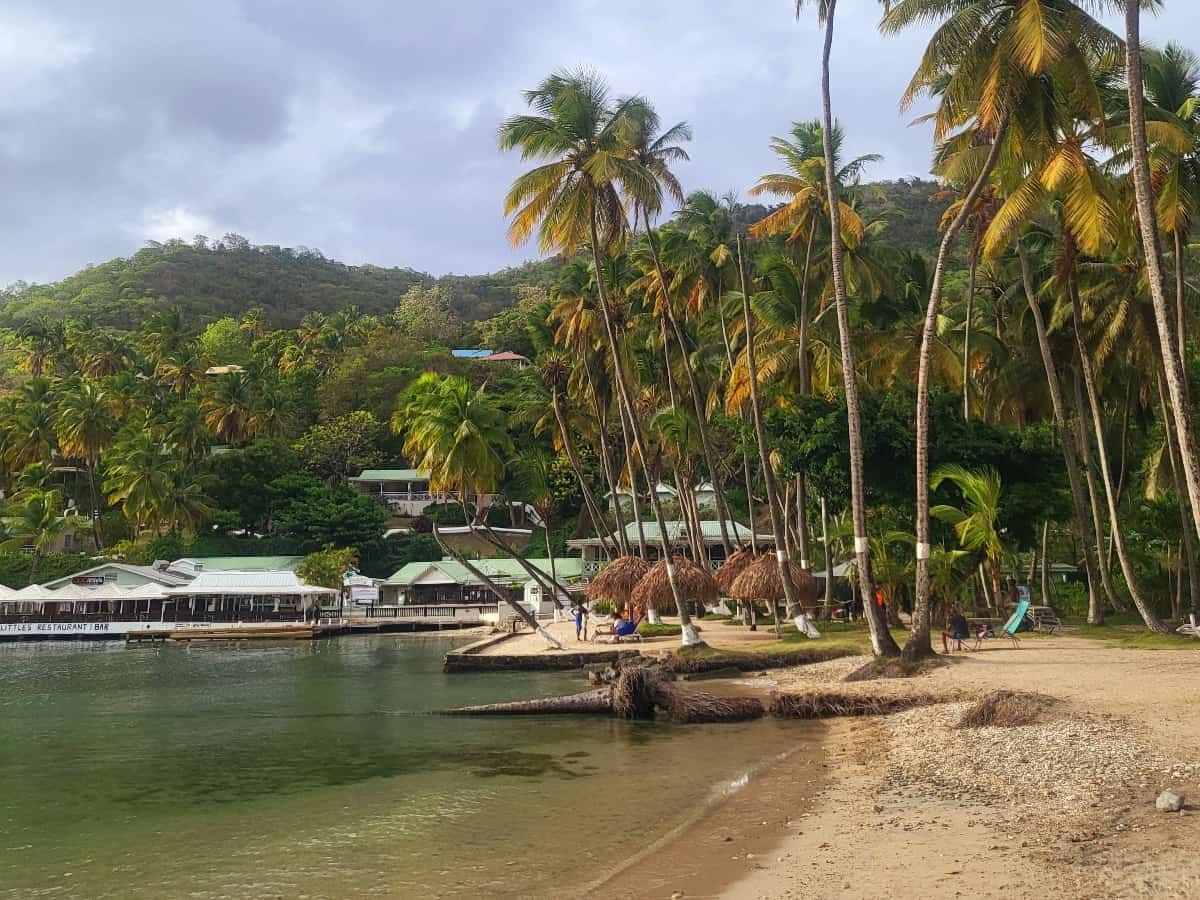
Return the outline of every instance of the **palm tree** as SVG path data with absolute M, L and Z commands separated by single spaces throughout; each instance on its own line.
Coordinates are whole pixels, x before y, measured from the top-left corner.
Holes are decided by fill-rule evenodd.
M 404 434 L 403 451 L 418 467 L 430 471 L 430 489 L 457 494 L 469 524 L 474 522 L 480 509 L 468 510 L 468 498 L 472 495 L 494 492 L 503 478 L 505 469 L 502 453 L 512 453 L 513 445 L 504 426 L 504 415 L 487 395 L 484 388 L 474 389 L 465 378 L 425 372 L 400 397 L 391 421 L 393 431 Z M 434 533 L 443 549 L 484 583 L 530 627 L 552 645 L 562 649 L 561 643 L 542 628 L 528 611 L 442 539 L 435 524 Z M 517 553 L 502 544 L 534 580 L 542 584 L 542 577 Z M 487 538 L 500 543 L 490 528 L 481 524 Z
M 418 469 L 429 471 L 431 491 L 456 493 L 464 506 L 470 497 L 492 492 L 503 478 L 505 467 L 502 452 L 511 451 L 512 443 L 505 428 L 503 415 L 487 396 L 484 388 L 474 389 L 465 378 L 427 372 L 420 376 L 403 394 L 391 419 L 392 432 L 404 435 L 403 451 Z
M 206 425 L 217 438 L 224 443 L 237 446 L 252 438 L 258 429 L 255 420 L 255 400 L 248 377 L 243 372 L 234 371 L 225 374 L 214 376 L 206 384 L 205 396 L 202 403 Z
M 979 471 L 970 471 L 959 465 L 944 465 L 934 471 L 931 480 L 931 488 L 936 491 L 945 480 L 953 483 L 961 493 L 964 503 L 963 509 L 945 505 L 936 505 L 931 510 L 931 515 L 953 526 L 961 546 L 967 550 L 980 553 L 986 561 L 992 581 L 993 596 L 999 598 L 1004 549 L 998 526 L 1001 480 L 998 472 L 990 466 Z
M 166 483 L 162 498 L 160 511 L 163 522 L 175 533 L 181 529 L 195 531 L 208 520 L 212 513 L 202 481 L 196 479 L 177 458 L 166 465 Z
M 918 371 L 916 439 L 916 582 L 913 635 L 905 652 L 912 654 L 932 654 L 929 638 L 929 400 L 931 360 L 947 263 L 957 236 L 970 219 L 1001 156 L 1012 116 L 1039 80 L 1048 76 L 1077 80 L 1083 92 L 1092 82 L 1087 52 L 1108 33 L 1073 4 L 1052 0 L 994 0 L 985 4 L 948 4 L 932 0 L 900 0 L 887 12 L 881 24 L 882 31 L 894 33 L 907 26 L 945 15 L 901 101 L 905 107 L 922 94 L 940 94 L 941 102 L 934 116 L 936 141 L 964 155 L 958 164 L 972 174 L 959 180 L 971 185 L 944 233 L 935 265 L 923 329 Z M 1094 109 L 1099 109 L 1099 95 L 1093 90 Z
M 32 379 L 23 386 L 19 395 L 13 400 L 4 435 L 4 447 L 0 449 L 5 461 L 12 470 L 18 470 L 29 464 L 51 461 L 57 449 L 55 399 L 49 381 L 41 376 Z
M 105 461 L 106 475 L 103 486 L 111 503 L 120 503 L 136 534 L 153 523 L 156 534 L 160 531 L 163 508 L 171 489 L 166 455 L 161 444 L 144 428 L 133 428 L 114 444 Z
M 101 504 L 96 479 L 96 469 L 101 455 L 111 444 L 118 430 L 118 424 L 112 409 L 111 401 L 104 390 L 93 381 L 81 380 L 60 395 L 57 414 L 57 432 L 60 449 L 67 456 L 83 461 L 87 470 L 92 511 L 93 534 L 98 549 L 103 547 L 99 526 Z
M 22 494 L 9 510 L 10 516 L 8 528 L 13 537 L 7 542 L 11 546 L 33 546 L 33 552 L 28 577 L 31 584 L 35 581 L 39 561 L 53 546 L 56 539 L 65 530 L 66 522 L 63 516 L 63 503 L 61 495 L 57 490 L 32 490 Z
M 821 75 L 822 113 L 822 142 L 825 161 L 825 178 L 831 237 L 831 264 L 848 421 L 852 518 L 853 522 L 858 575 L 864 598 L 874 653 L 878 656 L 899 655 L 899 648 L 891 636 L 881 610 L 868 600 L 874 596 L 863 486 L 863 471 L 860 417 L 846 284 L 841 214 L 836 176 L 836 161 L 833 144 L 833 121 L 830 78 L 830 67 L 837 0 L 816 0 L 819 19 L 825 26 Z M 804 7 L 814 0 L 796 0 L 797 18 Z
M 754 329 L 742 248 L 739 235 L 737 250 L 746 343 L 746 354 L 753 420 L 760 464 L 767 493 L 767 499 L 779 570 L 789 618 L 797 617 L 802 611 L 799 607 L 798 593 L 792 580 L 784 525 L 774 472 L 769 455 L 761 399 L 759 395 L 757 365 L 754 344 Z
M 673 280 L 668 280 L 659 243 L 650 220 L 661 211 L 661 197 L 663 190 L 680 205 L 684 204 L 686 199 L 682 188 L 670 167 L 672 162 L 688 160 L 688 155 L 674 142 L 691 139 L 691 132 L 686 123 L 678 123 L 662 133 L 658 133 L 658 117 L 652 106 L 644 100 L 630 105 L 631 136 L 626 138 L 630 146 L 629 154 L 660 186 L 659 192 L 634 194 L 633 199 L 635 230 L 640 209 L 660 291 L 660 310 L 666 327 L 675 336 L 692 398 L 703 457 L 714 496 L 724 551 L 727 559 L 734 551 L 727 527 L 730 516 L 727 507 L 723 482 L 716 464 L 716 457 L 706 421 L 705 394 L 701 389 L 691 358 L 689 345 L 676 313 Z M 658 206 L 646 205 L 646 196 L 659 202 Z
M 549 563 L 551 583 L 557 586 L 556 564 L 551 541 L 554 511 L 556 503 L 554 466 L 552 457 L 538 446 L 533 446 L 519 453 L 513 461 L 522 494 L 536 509 L 543 525 L 546 552 Z M 556 609 L 563 608 L 557 588 L 551 596 Z
M 1170 318 L 1163 278 L 1157 217 L 1152 190 L 1147 134 L 1140 24 L 1141 5 L 1139 0 L 1125 0 L 1125 50 L 1128 90 L 1132 168 L 1137 217 L 1146 266 L 1146 275 L 1155 315 L 1169 396 L 1174 414 L 1181 465 L 1191 505 L 1194 526 L 1200 534 L 1200 462 L 1185 383 L 1186 379 L 1181 353 Z
M 500 145 L 503 150 L 520 149 L 523 159 L 549 159 L 516 179 L 505 200 L 506 214 L 513 216 L 508 235 L 515 246 L 523 243 L 537 230 L 542 251 L 556 250 L 569 255 L 586 245 L 590 248 L 597 277 L 597 289 L 619 397 L 629 415 L 631 436 L 649 486 L 654 485 L 643 430 L 623 366 L 610 298 L 605 282 L 603 257 L 624 238 L 628 225 L 620 196 L 631 197 L 642 209 L 658 209 L 661 185 L 637 160 L 630 158 L 622 140 L 628 127 L 628 107 L 640 101 L 634 99 L 612 109 L 606 84 L 592 72 L 555 73 L 524 96 L 537 114 L 514 116 L 500 126 Z M 667 573 L 681 621 L 681 639 L 685 646 L 700 643 L 675 577 L 674 567 L 668 558 Z M 657 491 L 650 489 L 650 500 L 663 540 L 668 530 Z

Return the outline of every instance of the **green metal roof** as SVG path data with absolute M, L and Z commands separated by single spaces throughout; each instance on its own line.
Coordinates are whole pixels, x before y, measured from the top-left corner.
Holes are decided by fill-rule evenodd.
M 347 479 L 353 482 L 369 482 L 408 481 L 427 481 L 431 474 L 427 471 L 413 469 L 369 469 L 364 471 L 359 475 Z
M 477 580 L 462 564 L 452 560 L 411 562 L 390 576 L 385 583 L 396 585 L 406 585 L 412 583 L 431 568 L 436 568 L 451 580 L 459 584 L 473 583 Z M 512 582 L 529 581 L 529 576 L 517 560 L 509 558 L 470 560 L 471 564 L 490 578 Z M 555 574 L 560 579 L 572 579 L 581 577 L 584 563 L 580 557 L 555 558 Z M 550 571 L 549 558 L 531 558 L 524 561 L 548 575 Z
M 667 533 L 672 543 L 686 542 L 687 522 L 676 520 L 666 522 Z M 706 541 L 721 542 L 721 523 L 716 520 L 701 520 L 701 533 Z M 750 539 L 751 533 L 750 528 L 733 521 L 726 521 L 726 527 L 731 538 Z M 642 529 L 647 541 L 654 543 L 661 543 L 657 521 L 643 521 Z M 625 533 L 630 542 L 638 541 L 638 527 L 636 521 L 626 524 Z M 596 543 L 598 539 L 593 537 L 568 541 L 569 546 L 578 546 L 585 543 Z M 773 541 L 773 535 L 760 533 L 755 538 L 760 541 L 767 542 Z
M 246 572 L 293 571 L 305 558 L 301 556 L 246 556 L 244 557 L 189 557 L 185 559 L 199 566 L 205 571 L 237 571 Z

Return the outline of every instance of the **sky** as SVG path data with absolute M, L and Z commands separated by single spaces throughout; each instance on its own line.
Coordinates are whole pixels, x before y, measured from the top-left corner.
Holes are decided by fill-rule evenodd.
M 692 126 L 691 159 L 676 170 L 686 189 L 734 190 L 742 199 L 760 174 L 777 170 L 767 143 L 796 120 L 819 116 L 820 31 L 811 11 L 797 23 L 792 0 L 454 0 L 195 0 L 53 0 L 0 0 L 0 195 L 1 199 L 0 283 L 54 281 L 86 265 L 130 254 L 149 241 L 240 233 L 254 243 L 312 247 L 346 263 L 406 266 L 436 274 L 486 272 L 538 257 L 536 245 L 509 246 L 502 197 L 523 164 L 496 148 L 498 123 L 523 109 L 521 93 L 558 68 L 591 67 L 609 79 L 615 94 L 644 93 L 667 125 L 684 119 Z M 873 180 L 927 175 L 931 135 L 896 103 L 919 58 L 928 32 L 882 38 L 876 0 L 844 0 L 839 9 L 833 73 L 834 109 L 847 132 L 846 154 L 879 153 L 885 158 L 867 172 Z M 1167 0 L 1165 12 L 1142 25 L 1147 41 L 1200 39 L 1200 2 Z

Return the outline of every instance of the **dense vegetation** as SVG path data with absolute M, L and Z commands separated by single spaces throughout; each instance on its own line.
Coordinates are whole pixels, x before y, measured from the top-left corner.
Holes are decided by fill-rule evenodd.
M 617 529 L 610 555 L 633 552 L 624 524 L 685 520 L 693 556 L 704 557 L 701 518 L 738 519 L 774 533 L 789 608 L 800 606 L 787 559 L 807 565 L 850 559 L 859 591 L 914 610 L 912 653 L 927 652 L 929 623 L 947 602 L 1003 609 L 1005 585 L 1029 580 L 1036 595 L 1096 621 L 1132 606 L 1152 630 L 1193 608 L 1200 586 L 1195 546 L 1200 477 L 1192 423 L 1193 312 L 1191 218 L 1200 198 L 1200 62 L 1180 47 L 1130 53 L 1129 63 L 1146 66 L 1145 92 L 1127 89 L 1119 39 L 1065 0 L 1001 0 L 971 7 L 902 0 L 882 20 L 889 33 L 926 17 L 943 29 L 909 90 L 934 100 L 936 182 L 865 183 L 875 158 L 843 159 L 843 136 L 832 116 L 793 123 L 770 142 L 780 164 L 749 190 L 762 205 L 739 205 L 708 191 L 685 191 L 673 173 L 691 133 L 684 123 L 665 129 L 645 97 L 615 99 L 594 73 L 556 73 L 527 94 L 530 110 L 501 124 L 500 143 L 529 164 L 504 201 L 515 244 L 535 237 L 551 261 L 476 282 L 333 264 L 313 254 L 227 243 L 155 247 L 53 286 L 12 291 L 0 313 L 5 350 L 0 417 L 9 542 L 33 547 L 32 571 L 62 528 L 64 507 L 97 513 L 93 530 L 104 552 L 147 555 L 156 542 L 305 553 L 331 545 L 353 551 L 372 574 L 438 546 L 430 535 L 385 542 L 383 510 L 345 488 L 344 477 L 368 465 L 405 463 L 433 468 L 436 487 L 464 494 L 491 490 L 532 503 L 554 534 Z M 526 371 L 453 359 L 448 348 L 464 343 L 518 350 L 536 361 Z M 876 652 L 896 652 L 881 609 L 868 603 Z M 1076 585 L 1050 584 L 1049 562 L 1076 565 Z M 626 508 L 605 499 L 629 487 L 649 501 Z M 715 485 L 715 509 L 701 508 L 693 488 Z M 667 480 L 679 496 L 665 504 L 649 486 Z M 673 583 L 685 641 L 690 640 L 685 599 Z M 1153 122 L 1143 148 L 1136 123 Z M 742 542 L 722 529 L 727 553 Z

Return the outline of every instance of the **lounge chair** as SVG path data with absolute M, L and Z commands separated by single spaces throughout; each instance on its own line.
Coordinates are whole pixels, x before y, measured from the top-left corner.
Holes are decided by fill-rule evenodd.
M 1016 635 L 1029 609 L 1030 601 L 1024 600 L 1019 602 L 1016 609 L 1006 622 L 1001 632 L 1004 636 L 1008 637 L 1014 648 L 1019 648 L 1020 640 Z M 973 649 L 977 651 L 988 634 L 982 633 L 977 634 Z
M 1048 606 L 1032 606 L 1028 612 L 1028 616 L 1033 622 L 1035 629 L 1040 632 L 1053 635 L 1062 628 L 1062 622 L 1052 607 Z
M 1183 635 L 1189 635 L 1195 637 L 1200 638 L 1200 627 L 1197 623 L 1195 614 L 1189 614 L 1189 623 L 1180 626 L 1176 629 L 1176 633 Z

